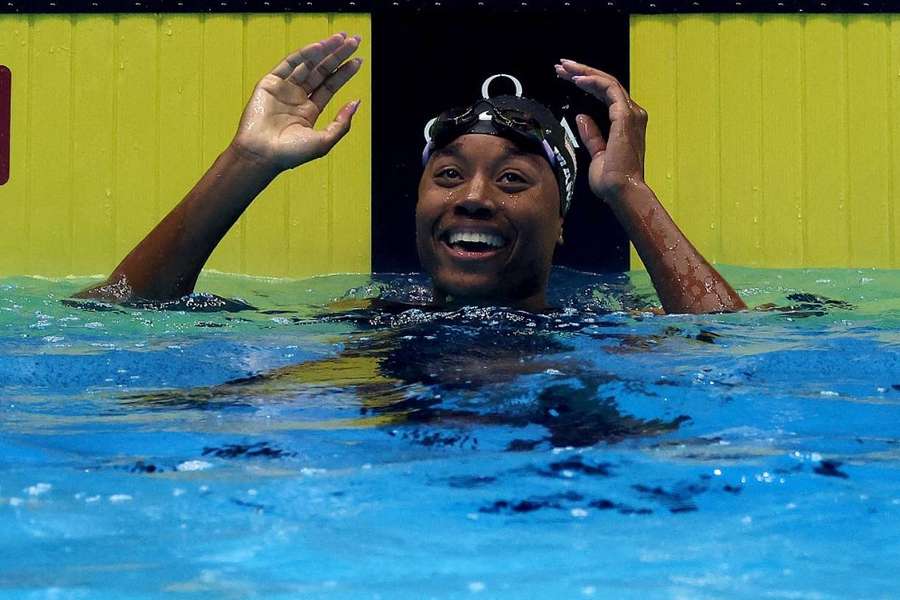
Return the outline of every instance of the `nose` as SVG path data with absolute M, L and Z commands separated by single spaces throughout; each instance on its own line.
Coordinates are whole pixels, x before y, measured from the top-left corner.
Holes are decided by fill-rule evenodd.
M 476 219 L 490 219 L 495 214 L 496 206 L 491 196 L 491 190 L 489 182 L 485 176 L 479 174 L 470 179 L 454 206 L 454 213 L 458 215 Z

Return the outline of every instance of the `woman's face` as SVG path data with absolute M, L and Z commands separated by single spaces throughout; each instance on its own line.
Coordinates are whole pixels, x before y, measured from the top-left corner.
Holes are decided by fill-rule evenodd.
M 556 179 L 547 161 L 539 155 L 526 152 L 507 139 L 486 134 L 466 134 L 434 153 L 426 165 L 419 185 L 416 215 L 417 248 L 422 267 L 432 276 L 436 299 L 509 305 L 532 310 L 545 308 L 545 294 L 555 246 L 561 235 L 563 219 L 560 215 L 560 199 Z

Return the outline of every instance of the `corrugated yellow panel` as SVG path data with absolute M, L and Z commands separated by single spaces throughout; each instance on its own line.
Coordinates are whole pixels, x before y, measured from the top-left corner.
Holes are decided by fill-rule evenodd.
M 71 61 L 72 23 L 69 15 L 40 15 L 33 18 L 29 75 L 26 81 L 32 91 L 27 109 L 31 117 L 28 129 L 31 167 L 29 171 L 29 209 L 28 267 L 39 273 L 59 274 L 69 272 L 71 265 L 72 239 L 72 174 L 71 99 L 72 80 Z
M 726 263 L 742 262 L 750 266 L 758 266 L 762 263 L 761 247 L 762 145 L 763 81 L 761 71 L 762 42 L 761 37 L 761 18 L 756 15 L 721 15 L 719 26 L 719 87 L 720 141 L 720 192 L 721 196 L 720 217 L 721 229 L 719 261 Z
M 676 90 L 668 107 L 645 102 L 651 110 L 651 132 L 661 118 L 674 120 L 676 165 L 674 186 L 661 185 L 670 153 L 668 140 L 648 136 L 647 178 L 661 197 L 672 192 L 674 199 L 663 198 L 681 226 L 708 259 L 727 263 L 779 267 L 897 266 L 900 219 L 895 181 L 900 169 L 900 21 L 892 15 L 821 15 L 680 15 L 632 18 L 632 89 L 650 97 L 656 81 L 667 90 L 673 44 L 660 21 L 672 23 L 677 31 L 674 45 Z
M 200 92 L 201 102 L 200 140 L 202 156 L 195 180 L 208 168 L 225 149 L 235 133 L 241 112 L 246 100 L 243 89 L 243 18 L 239 15 L 212 14 L 202 16 Z M 217 247 L 207 264 L 208 268 L 226 272 L 241 272 L 241 223 L 234 226 Z
M 803 87 L 803 43 L 801 19 L 794 15 L 767 15 L 762 18 L 761 78 L 762 88 L 762 191 L 761 200 L 762 226 L 760 234 L 763 248 L 756 258 L 761 266 L 776 267 L 798 266 L 803 264 L 803 117 L 800 99 Z M 751 263 L 746 257 L 737 256 L 732 259 L 735 264 Z
M 889 128 L 890 157 L 891 165 L 889 184 L 889 200 L 888 207 L 890 215 L 889 220 L 891 240 L 890 244 L 891 256 L 891 266 L 900 267 L 900 15 L 891 15 L 888 19 L 890 28 L 889 35 L 889 47 L 890 57 L 888 79 L 889 109 L 890 113 Z
M 106 15 L 86 15 L 73 20 L 72 51 L 72 184 L 72 240 L 71 272 L 85 274 L 100 274 L 117 259 L 115 249 L 113 191 L 115 187 L 114 131 L 115 90 L 111 83 L 117 69 L 114 52 L 115 22 Z
M 289 15 L 98 15 L 0 16 L 0 61 L 13 72 L 11 180 L 0 188 L 0 275 L 31 273 L 52 275 L 107 273 L 195 183 L 233 137 L 239 117 L 254 84 L 290 51 L 341 28 L 369 37 L 369 16 Z M 305 276 L 336 271 L 369 270 L 370 136 L 370 81 L 365 73 L 337 97 L 319 125 L 327 124 L 341 101 L 362 96 L 364 109 L 356 116 L 354 130 L 335 154 L 282 175 L 255 203 L 214 254 L 208 266 L 219 270 L 267 275 Z
M 0 187 L 0 274 L 29 273 L 27 258 L 29 224 L 28 220 L 30 165 L 28 158 L 30 148 L 28 132 L 29 128 L 29 100 L 28 77 L 30 49 L 31 17 L 16 15 L 0 15 L 0 64 L 6 65 L 11 70 L 12 82 L 10 161 L 10 177 L 8 182 Z
M 333 107 L 338 107 L 353 99 L 362 99 L 362 103 L 355 117 L 352 130 L 329 156 L 331 168 L 333 240 L 332 269 L 338 272 L 368 272 L 371 268 L 371 202 L 360 203 L 357 199 L 368 197 L 371 186 L 371 93 L 371 67 L 368 63 L 372 44 L 369 17 L 364 15 L 340 14 L 333 17 L 332 31 L 344 31 L 360 35 L 365 39 L 357 54 L 363 58 L 365 67 L 332 99 Z
M 889 50 L 887 21 L 883 17 L 868 15 L 847 15 L 847 88 L 849 97 L 847 142 L 849 157 L 848 163 L 850 264 L 854 266 L 869 267 L 890 264 L 890 244 L 889 183 L 891 166 L 889 140 L 889 127 L 880 125 L 889 123 L 888 94 L 889 77 L 888 72 Z
M 849 266 L 848 209 L 848 158 L 846 33 L 844 17 L 837 15 L 812 15 L 805 17 L 804 38 L 804 96 L 805 196 L 804 201 L 806 260 L 810 265 Z
M 114 114 L 116 176 L 113 193 L 115 222 L 115 255 L 121 258 L 136 245 L 158 221 L 159 207 L 159 97 L 158 80 L 159 56 L 158 16 L 154 15 L 119 15 L 114 50 L 117 64 L 112 81 L 116 91 L 116 104 Z
M 162 15 L 159 28 L 159 61 L 156 75 L 159 92 L 159 199 L 156 218 L 159 219 L 178 203 L 191 188 L 207 165 L 202 164 L 201 140 L 200 99 L 202 52 L 201 15 Z
M 332 242 L 331 229 L 331 213 L 332 195 L 329 183 L 331 154 L 326 157 L 306 164 L 282 176 L 286 181 L 288 217 L 290 223 L 287 255 L 290 271 L 300 276 L 333 272 L 330 251 Z M 315 40 L 323 39 L 331 34 L 330 20 L 327 15 L 291 15 L 288 20 L 285 55 Z M 317 127 L 324 127 L 333 116 L 335 105 L 333 100 L 318 122 Z
M 720 176 L 719 153 L 720 146 L 719 51 L 719 15 L 689 15 L 678 19 L 676 49 L 678 58 L 676 68 L 677 83 L 676 98 L 676 171 L 678 195 L 676 217 L 681 228 L 698 249 L 711 261 L 717 261 L 720 254 Z
M 675 174 L 676 168 L 676 133 L 675 102 L 677 86 L 676 73 L 677 56 L 676 51 L 677 28 L 674 20 L 663 15 L 631 17 L 630 38 L 630 69 L 633 74 L 637 68 L 654 74 L 653 79 L 632 76 L 629 91 L 634 100 L 648 111 L 647 147 L 653 150 L 646 155 L 645 171 L 648 182 L 668 211 L 677 215 L 677 199 Z M 632 269 L 644 268 L 632 247 L 631 258 Z

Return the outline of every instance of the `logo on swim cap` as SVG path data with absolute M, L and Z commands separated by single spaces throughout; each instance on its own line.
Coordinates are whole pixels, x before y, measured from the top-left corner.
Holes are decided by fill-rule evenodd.
M 509 79 L 515 85 L 515 96 L 522 97 L 523 91 L 523 87 L 520 81 L 515 77 L 511 75 L 503 73 L 497 73 L 486 78 L 482 85 L 481 91 L 483 99 L 489 99 L 492 97 L 489 92 L 491 84 L 496 79 L 501 77 Z

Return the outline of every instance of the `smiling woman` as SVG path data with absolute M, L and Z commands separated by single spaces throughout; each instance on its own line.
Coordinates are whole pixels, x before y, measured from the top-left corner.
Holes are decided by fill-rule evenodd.
M 547 308 L 546 289 L 555 246 L 561 239 L 565 214 L 571 200 L 575 173 L 574 153 L 562 126 L 547 108 L 533 101 L 511 96 L 511 100 L 482 101 L 466 109 L 444 113 L 433 123 L 420 185 L 416 224 L 418 252 L 424 269 L 432 276 L 437 303 L 489 303 L 536 311 Z M 233 141 L 188 195 L 127 255 L 105 282 L 81 292 L 79 296 L 118 302 L 174 300 L 192 292 L 201 269 L 218 243 L 260 192 L 281 173 L 326 155 L 349 131 L 359 100 L 346 103 L 324 129 L 314 129 L 319 117 L 336 92 L 360 70 L 362 59 L 352 58 L 362 39 L 340 32 L 290 54 L 257 83 Z M 564 60 L 555 66 L 557 76 L 607 105 L 611 124 L 608 144 L 592 117 L 578 115 L 578 133 L 591 158 L 589 177 L 591 190 L 610 207 L 634 243 L 668 312 L 719 312 L 745 308 L 737 294 L 681 233 L 644 181 L 644 141 L 647 115 L 613 76 L 574 61 Z
M 523 152 L 510 140 L 489 135 L 467 134 L 435 153 L 427 164 L 419 185 L 419 199 L 416 212 L 418 252 L 423 268 L 432 275 L 436 301 L 503 303 L 533 310 L 545 309 L 545 292 L 550 273 L 554 246 L 562 235 L 559 192 L 549 164 L 538 155 Z

